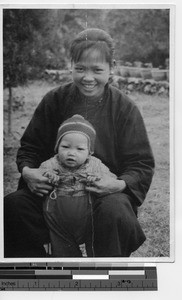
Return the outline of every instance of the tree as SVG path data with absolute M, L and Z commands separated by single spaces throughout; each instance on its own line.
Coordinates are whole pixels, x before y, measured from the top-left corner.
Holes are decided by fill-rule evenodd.
M 38 30 L 40 28 L 43 15 L 43 11 L 39 10 L 15 9 L 4 9 L 3 12 L 3 62 L 4 70 L 3 74 L 4 82 L 4 87 L 8 87 L 9 91 L 8 120 L 8 128 L 9 134 L 11 131 L 11 124 L 12 102 L 12 88 L 20 84 L 24 84 L 27 80 L 34 54 L 34 38 L 35 34 Z
M 155 66 L 157 66 L 164 63 L 165 58 L 169 57 L 169 10 L 165 9 L 132 9 L 125 9 L 123 10 L 112 10 L 108 13 L 107 20 L 109 26 L 109 31 L 116 41 L 116 53 L 118 60 L 128 60 L 132 62 L 136 60 L 141 60 L 145 62 L 150 59 Z

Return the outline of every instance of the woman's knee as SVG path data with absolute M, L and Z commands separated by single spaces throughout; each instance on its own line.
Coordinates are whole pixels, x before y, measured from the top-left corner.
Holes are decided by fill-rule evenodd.
M 29 210 L 33 204 L 33 202 L 35 202 L 33 198 L 36 198 L 36 196 L 33 197 L 29 191 L 23 190 L 19 190 L 5 196 L 4 201 L 4 210 L 5 214 L 13 214 L 13 215 L 17 214 L 22 211 L 27 210 Z M 37 202 L 39 201 L 36 201 L 38 206 L 41 205 Z
M 120 216 L 124 213 L 125 215 L 129 210 L 129 212 L 132 211 L 132 208 L 128 195 L 127 195 L 123 193 L 117 193 L 109 195 L 108 195 L 97 200 L 95 201 L 100 201 L 98 208 L 101 210 L 103 215 L 107 217 L 107 216 L 111 218 L 114 217 L 112 218 L 122 217 Z
M 20 199 L 19 192 L 14 192 L 9 194 L 4 197 L 4 211 L 5 213 L 16 212 L 19 205 Z

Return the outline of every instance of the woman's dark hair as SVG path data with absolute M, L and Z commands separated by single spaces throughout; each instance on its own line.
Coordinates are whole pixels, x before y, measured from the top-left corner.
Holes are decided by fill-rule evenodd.
M 95 28 L 89 28 L 79 33 L 73 41 L 71 45 L 70 52 L 71 60 L 76 63 L 79 61 L 81 56 L 86 49 L 99 50 L 102 54 L 106 61 L 112 66 L 113 62 L 114 52 L 114 45 L 113 41 L 111 37 L 108 33 L 103 30 Z

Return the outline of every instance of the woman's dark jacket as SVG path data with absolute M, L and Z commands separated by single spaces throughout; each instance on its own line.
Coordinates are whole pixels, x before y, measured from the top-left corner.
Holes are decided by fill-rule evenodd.
M 131 100 L 119 90 L 112 86 L 106 85 L 104 97 L 91 103 L 81 97 L 77 89 L 73 83 L 69 83 L 53 90 L 46 94 L 38 106 L 26 130 L 21 139 L 21 145 L 17 154 L 17 163 L 20 173 L 25 165 L 31 168 L 38 168 L 41 163 L 54 155 L 54 149 L 58 127 L 66 119 L 77 113 L 82 115 L 92 123 L 96 130 L 97 135 L 94 155 L 100 159 L 111 171 L 117 175 L 119 179 L 123 179 L 127 185 L 125 192 L 131 196 L 133 204 L 137 206 L 141 205 L 145 198 L 151 183 L 154 167 L 154 160 L 142 116 L 139 110 L 132 100 Z M 25 184 L 21 177 L 19 188 Z

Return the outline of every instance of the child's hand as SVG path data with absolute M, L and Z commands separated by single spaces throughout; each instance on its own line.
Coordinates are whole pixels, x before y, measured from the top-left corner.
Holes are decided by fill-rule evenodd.
M 42 175 L 48 178 L 49 179 L 49 183 L 53 184 L 54 185 L 58 185 L 58 182 L 60 178 L 58 175 L 49 171 L 47 171 Z
M 86 173 L 88 174 L 84 174 L 82 179 L 78 180 L 83 183 L 84 183 L 88 186 L 92 185 L 95 181 L 99 181 L 100 179 L 100 177 L 90 173 Z
M 92 185 L 95 181 L 99 181 L 101 178 L 97 176 L 92 174 L 88 174 L 86 179 L 86 183 L 88 186 Z

